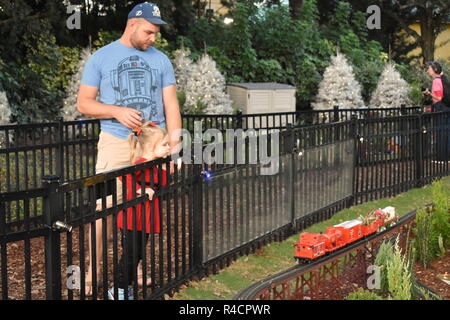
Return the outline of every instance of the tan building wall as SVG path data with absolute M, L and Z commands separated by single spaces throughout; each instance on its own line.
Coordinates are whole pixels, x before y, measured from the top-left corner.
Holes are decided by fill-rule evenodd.
M 440 59 L 450 61 L 450 23 L 446 25 L 446 30 L 439 34 L 436 40 L 436 44 L 435 57 L 436 60 Z M 416 56 L 421 54 L 422 51 L 420 47 L 413 50 L 409 53 L 409 56 L 414 55 Z M 416 23 L 411 26 L 409 26 L 419 34 L 420 34 L 420 24 Z M 410 36 L 411 42 L 413 42 L 416 40 Z
M 211 8 L 214 9 L 214 14 L 219 15 L 223 15 L 227 13 L 228 12 L 228 8 L 223 7 L 220 0 L 211 0 Z M 207 8 L 209 8 L 209 2 L 207 2 Z

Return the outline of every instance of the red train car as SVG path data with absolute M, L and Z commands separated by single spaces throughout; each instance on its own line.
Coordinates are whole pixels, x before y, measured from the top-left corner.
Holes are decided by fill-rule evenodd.
M 339 249 L 362 238 L 379 231 L 396 222 L 398 218 L 395 213 L 395 207 L 388 207 L 382 210 L 374 210 L 368 213 L 367 217 L 361 217 L 357 219 L 346 221 L 332 227 L 327 227 L 325 233 L 300 233 L 300 241 L 294 244 L 295 250 L 294 257 L 300 262 L 313 260 Z

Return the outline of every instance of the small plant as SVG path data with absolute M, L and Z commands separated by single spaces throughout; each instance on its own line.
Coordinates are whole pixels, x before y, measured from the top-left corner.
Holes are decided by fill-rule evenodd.
M 408 262 L 410 267 L 410 271 L 412 274 L 413 270 L 413 267 L 417 259 L 417 252 L 415 244 L 415 239 L 411 238 L 412 225 L 411 227 L 411 224 L 408 228 L 406 239 L 406 250 L 405 248 L 406 259 Z
M 434 206 L 431 210 L 427 209 L 423 210 L 419 210 L 416 216 L 416 224 L 415 233 L 416 237 L 415 242 L 415 246 L 418 258 L 422 263 L 424 268 L 427 267 L 431 259 L 444 256 L 450 243 L 450 227 L 449 200 L 450 196 L 441 179 L 432 183 L 431 189 Z
M 410 300 L 412 295 L 411 291 L 412 285 L 412 277 L 409 264 L 405 256 L 402 256 L 400 247 L 399 246 L 399 239 L 398 236 L 396 242 L 394 246 L 393 258 L 387 262 L 387 275 L 389 292 L 393 300 Z
M 419 286 L 416 286 L 416 289 L 421 296 L 426 300 L 444 300 L 444 298 L 426 289 Z
M 435 243 L 434 250 L 434 254 L 435 256 L 439 255 L 440 251 L 438 244 L 439 237 L 442 237 L 442 241 L 444 246 L 450 245 L 450 216 L 448 211 L 450 206 L 449 205 L 449 200 L 450 196 L 446 188 L 445 188 L 442 180 L 434 181 L 431 187 L 433 202 L 435 205 L 435 209 L 433 213 L 432 226 L 432 238 Z
M 375 259 L 375 265 L 379 267 L 380 269 L 380 288 L 381 292 L 386 293 L 387 293 L 388 289 L 387 268 L 387 262 L 393 259 L 393 248 L 392 243 L 384 241 L 379 248 L 377 255 Z
M 383 298 L 375 293 L 371 291 L 367 290 L 365 290 L 362 288 L 358 288 L 356 291 L 352 292 L 344 298 L 346 299 L 344 300 L 383 300 Z
M 431 237 L 432 227 L 432 214 L 423 209 L 419 209 L 416 216 L 416 226 L 415 231 L 416 237 L 415 241 L 416 251 L 419 259 L 422 263 L 425 269 L 432 258 L 432 241 Z
M 444 257 L 446 253 L 447 250 L 446 249 L 444 245 L 444 243 L 442 235 L 439 235 L 438 238 L 439 253 L 439 257 Z

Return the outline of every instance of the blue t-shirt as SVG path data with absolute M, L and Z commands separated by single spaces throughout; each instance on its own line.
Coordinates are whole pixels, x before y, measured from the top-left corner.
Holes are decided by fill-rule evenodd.
M 126 46 L 118 40 L 101 48 L 94 53 L 87 62 L 84 68 L 81 84 L 92 86 L 99 88 L 99 102 L 106 104 L 133 108 L 142 112 L 143 122 L 152 121 L 165 128 L 165 119 L 162 95 L 162 88 L 176 83 L 172 65 L 167 56 L 151 46 L 145 51 Z M 121 139 L 126 139 L 131 131 L 115 119 L 101 119 L 101 129 Z

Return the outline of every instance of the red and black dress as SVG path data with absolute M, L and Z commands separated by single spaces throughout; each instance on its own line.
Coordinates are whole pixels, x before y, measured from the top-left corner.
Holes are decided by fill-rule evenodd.
M 144 248 L 142 238 L 143 236 L 146 244 L 150 233 L 160 233 L 160 209 L 158 196 L 150 200 L 146 200 L 144 205 L 140 204 L 122 211 L 118 212 L 117 223 L 118 228 L 122 230 L 122 243 L 123 251 L 121 260 L 119 264 L 119 288 L 125 288 L 133 282 L 134 272 L 143 255 Z M 158 167 L 153 167 L 143 170 L 145 188 L 152 188 L 155 192 L 161 187 L 166 186 L 166 171 L 162 169 L 161 179 L 158 178 Z M 135 198 L 132 187 L 133 183 L 132 174 L 127 174 L 126 181 L 127 201 Z M 145 191 L 141 191 L 142 185 L 142 170 L 136 173 L 135 185 L 136 195 L 140 193 L 139 197 L 145 195 Z M 149 161 L 143 157 L 133 163 L 136 164 Z M 142 232 L 143 226 L 143 209 L 145 213 L 145 232 Z M 133 217 L 133 208 L 135 211 L 136 231 L 134 230 Z M 127 230 L 125 230 L 124 211 L 126 211 L 126 216 Z M 136 242 L 136 252 L 133 251 L 133 246 Z M 127 273 L 129 279 L 124 279 Z
M 145 211 L 146 233 L 160 233 L 160 221 L 159 200 L 157 196 L 151 200 L 147 200 L 145 203 Z M 158 174 L 158 167 L 153 167 L 144 170 L 145 180 L 145 188 L 150 188 L 157 191 L 160 186 L 166 186 L 166 171 L 162 170 L 161 184 L 159 183 Z M 133 208 L 136 210 L 136 227 L 138 231 L 142 231 L 142 217 L 143 205 L 139 204 L 134 207 L 127 208 L 127 230 L 134 230 L 133 219 Z M 132 186 L 132 175 L 128 174 L 126 178 L 127 201 L 134 198 Z M 141 194 L 141 196 L 146 193 L 141 191 L 142 183 L 142 171 L 138 171 L 136 174 L 135 186 L 136 192 Z M 117 224 L 119 229 L 124 229 L 125 224 L 123 220 L 123 210 L 118 213 Z M 136 164 L 148 161 L 146 158 L 140 158 L 133 164 Z M 154 222 L 151 221 L 151 206 L 153 206 L 153 213 Z M 150 226 L 152 222 L 154 226 Z

